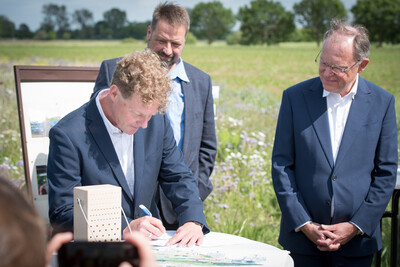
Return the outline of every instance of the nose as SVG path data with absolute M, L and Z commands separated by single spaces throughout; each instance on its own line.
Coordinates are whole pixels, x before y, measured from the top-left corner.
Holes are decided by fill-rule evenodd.
M 334 74 L 333 70 L 331 66 L 327 66 L 327 68 L 326 66 L 323 72 L 324 72 L 324 75 L 329 76 L 335 75 Z
M 149 117 L 142 118 L 144 119 L 139 123 L 140 127 L 144 129 L 147 128 L 148 124 L 149 119 L 150 121 L 151 116 L 147 116 Z
M 163 47 L 163 52 L 167 55 L 171 55 L 172 51 L 172 47 L 170 42 L 166 42 L 164 48 Z

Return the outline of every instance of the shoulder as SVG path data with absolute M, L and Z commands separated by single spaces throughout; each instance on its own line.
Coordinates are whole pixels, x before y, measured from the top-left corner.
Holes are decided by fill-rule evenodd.
M 309 79 L 296 84 L 287 88 L 284 92 L 285 92 L 288 94 L 297 94 L 302 92 L 305 90 L 318 90 L 322 88 L 322 84 L 320 79 L 319 77 L 315 77 L 310 79 Z
M 80 125 L 85 125 L 85 122 L 88 116 L 88 113 L 93 113 L 95 107 L 97 111 L 97 105 L 96 107 L 95 99 L 93 98 L 78 108 L 72 111 L 63 117 L 56 123 L 54 127 L 57 128 L 62 129 L 66 129 L 67 131 L 71 131 L 71 127 L 77 127 Z
M 115 58 L 107 59 L 102 61 L 102 65 L 116 65 L 117 62 L 123 58 L 121 57 L 117 57 L 119 58 Z
M 183 61 L 185 69 L 186 72 L 189 77 L 194 75 L 199 78 L 207 79 L 211 79 L 210 78 L 209 74 L 208 74 L 196 67 L 184 61 Z
M 393 98 L 394 96 L 389 92 L 381 87 L 370 81 L 365 79 L 360 76 L 359 79 L 359 86 L 358 84 L 359 90 L 360 90 L 367 93 L 371 93 L 375 95 L 374 96 L 385 98 Z

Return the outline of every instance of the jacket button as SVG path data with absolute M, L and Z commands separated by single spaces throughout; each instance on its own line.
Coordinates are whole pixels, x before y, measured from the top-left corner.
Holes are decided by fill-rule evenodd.
M 326 206 L 330 206 L 331 204 L 331 202 L 329 201 L 327 201 L 325 202 Z
M 334 176 L 333 174 L 332 179 L 334 182 L 337 178 L 337 176 L 335 175 Z

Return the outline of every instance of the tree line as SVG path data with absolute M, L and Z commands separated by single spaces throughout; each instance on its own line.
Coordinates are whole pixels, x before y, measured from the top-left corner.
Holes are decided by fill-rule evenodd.
M 271 0 L 252 0 L 249 5 L 245 5 L 235 14 L 218 1 L 197 3 L 193 9 L 188 9 L 191 19 L 190 32 L 186 42 L 194 42 L 198 39 L 204 39 L 210 44 L 216 40 L 226 40 L 228 44 L 252 45 L 265 44 L 269 45 L 287 41 L 315 41 L 319 46 L 323 34 L 327 29 L 332 18 L 348 19 L 348 13 L 343 4 L 340 0 L 303 0 L 293 5 L 293 12 L 287 11 L 279 2 Z M 26 24 L 21 24 L 17 29 L 13 22 L 5 16 L 0 16 L 0 38 L 33 39 L 42 40 L 65 39 L 118 39 L 131 38 L 144 41 L 150 21 L 140 22 L 128 22 L 126 12 L 117 8 L 113 8 L 103 13 L 103 19 L 97 22 L 93 21 L 93 13 L 87 9 L 75 10 L 70 16 L 65 5 L 47 4 L 42 6 L 43 19 L 38 30 L 32 32 Z M 351 9 L 353 16 L 353 22 L 366 26 L 370 33 L 370 41 L 377 42 L 380 46 L 384 43 L 400 43 L 400 0 L 357 0 L 356 4 Z M 234 32 L 233 28 L 238 21 L 240 25 L 240 30 Z M 296 29 L 296 22 L 302 27 Z

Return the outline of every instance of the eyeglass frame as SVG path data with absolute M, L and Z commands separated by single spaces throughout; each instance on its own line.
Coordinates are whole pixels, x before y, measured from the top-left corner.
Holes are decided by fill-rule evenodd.
M 322 63 L 326 68 L 330 68 L 333 73 L 338 74 L 343 74 L 350 70 L 351 69 L 356 65 L 361 63 L 362 61 L 362 59 L 357 61 L 354 64 L 349 67 L 345 68 L 341 68 L 338 66 L 332 66 L 328 64 L 325 62 Z M 315 63 L 318 63 L 318 56 L 320 56 L 322 50 L 320 50 L 315 59 Z M 337 70 L 341 72 L 337 73 L 334 71 Z M 320 59 L 319 64 L 321 64 L 321 61 Z

